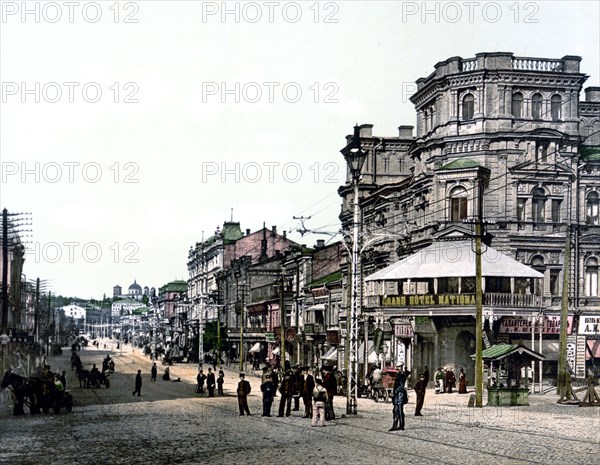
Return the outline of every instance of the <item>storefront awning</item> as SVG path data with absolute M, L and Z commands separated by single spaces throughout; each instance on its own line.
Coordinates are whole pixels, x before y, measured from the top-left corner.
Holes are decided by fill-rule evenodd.
M 595 358 L 600 358 L 600 340 L 595 339 L 597 340 L 587 340 L 586 360 L 590 360 L 592 357 Z
M 369 341 L 368 348 L 368 353 L 367 362 L 370 363 L 377 363 L 379 359 L 377 354 L 376 353 L 373 349 L 373 341 Z M 358 356 L 359 360 L 359 363 L 364 363 L 364 350 L 365 346 L 363 341 L 359 347 L 359 352 Z
M 471 241 L 458 241 L 456 242 L 437 242 L 402 260 L 378 271 L 367 277 L 365 281 L 384 281 L 391 280 L 454 277 L 472 277 L 476 276 L 474 247 Z M 489 277 L 543 278 L 541 273 L 509 257 L 490 247 L 485 247 L 482 256 L 482 276 Z
M 321 360 L 332 361 L 337 361 L 337 348 L 333 347 L 332 346 L 321 358 Z
M 249 351 L 251 353 L 256 353 L 260 352 L 261 348 L 260 343 L 258 342 L 256 343 L 255 343 Z
M 325 309 L 325 304 L 317 304 L 307 308 L 306 311 L 324 311 Z

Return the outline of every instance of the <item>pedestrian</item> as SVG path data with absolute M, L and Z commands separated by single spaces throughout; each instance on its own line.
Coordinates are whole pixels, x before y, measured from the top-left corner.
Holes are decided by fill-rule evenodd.
M 422 416 L 421 411 L 423 407 L 425 395 L 426 394 L 427 382 L 424 374 L 421 374 L 419 380 L 415 383 L 414 388 L 416 395 L 416 399 L 415 416 Z
M 467 393 L 466 382 L 466 375 L 463 368 L 460 368 L 459 377 L 459 382 L 458 393 L 461 394 Z
M 151 381 L 156 381 L 157 373 L 157 368 L 156 363 L 153 363 L 152 367 L 151 368 Z
M 312 418 L 313 414 L 313 392 L 315 387 L 315 383 L 314 378 L 310 372 L 308 367 L 304 367 L 304 381 L 303 385 L 302 396 L 305 408 L 304 418 Z
M 423 372 L 424 377 L 427 384 L 428 385 L 430 378 L 430 373 L 427 365 L 425 365 Z
M 404 430 L 405 424 L 404 406 L 408 401 L 408 394 L 405 387 L 406 376 L 403 370 L 399 370 L 395 380 L 392 399 L 393 403 L 393 426 L 387 431 Z
M 452 369 L 452 367 L 449 367 L 446 372 L 445 375 L 445 382 L 446 388 L 448 393 L 452 393 L 452 389 L 455 387 L 456 379 L 455 375 Z
M 163 380 L 168 381 L 170 380 L 170 371 L 168 366 L 167 366 L 164 371 L 162 378 Z
M 141 370 L 138 370 L 135 380 L 135 390 L 133 391 L 133 395 L 134 397 L 137 392 L 138 396 L 141 396 L 142 378 L 141 374 Z
M 261 384 L 261 390 L 263 394 L 263 412 L 262 416 L 271 417 L 271 407 L 274 400 L 275 389 L 273 384 L 271 375 L 267 374 L 265 377 L 265 382 Z
M 208 393 L 208 397 L 215 397 L 214 390 L 215 392 L 216 382 L 214 373 L 210 367 L 208 369 L 208 374 L 206 378 Z
M 239 411 L 240 411 L 240 416 L 244 416 L 244 411 L 247 415 L 251 415 L 248 407 L 247 398 L 251 391 L 251 387 L 249 382 L 245 380 L 245 373 L 241 372 L 239 375 L 240 380 L 238 384 L 237 390 Z
M 62 371 L 62 373 L 59 377 L 60 380 L 62 384 L 64 389 L 68 388 L 67 387 L 66 376 L 66 372 L 64 371 Z
M 279 391 L 281 396 L 279 407 L 279 412 L 278 417 L 284 417 L 284 409 L 285 411 L 285 416 L 290 416 L 291 411 L 292 391 L 292 371 L 287 371 L 284 375 Z
M 443 369 L 440 366 L 434 375 L 435 379 L 436 388 L 435 392 L 436 394 L 443 393 L 445 392 L 444 385 L 445 374 Z
M 314 402 L 313 403 L 313 412 L 311 426 L 314 427 L 318 426 L 323 427 L 325 426 L 326 416 L 326 404 L 328 395 L 327 391 L 323 385 L 323 381 L 318 377 L 315 381 L 316 384 L 312 394 Z
M 292 395 L 294 402 L 293 411 L 299 411 L 299 401 L 302 393 L 304 381 L 304 376 L 301 369 L 300 365 L 295 365 L 293 374 L 292 375 Z
M 323 369 L 325 373 L 324 377 L 322 378 L 323 386 L 327 391 L 326 414 L 326 420 L 328 421 L 335 420 L 335 415 L 333 403 L 335 395 L 337 392 L 337 382 L 331 367 L 328 367 Z
M 196 393 L 200 394 L 204 393 L 204 384 L 207 377 L 204 374 L 202 369 L 200 369 L 197 375 L 197 386 Z
M 222 371 L 220 371 L 219 375 L 216 381 L 217 385 L 217 394 L 220 396 L 224 395 L 223 390 L 224 378 L 224 374 L 223 376 Z

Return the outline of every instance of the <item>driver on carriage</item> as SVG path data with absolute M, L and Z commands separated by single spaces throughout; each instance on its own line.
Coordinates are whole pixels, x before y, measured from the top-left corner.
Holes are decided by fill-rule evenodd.
M 98 369 L 94 363 L 93 366 L 90 372 L 89 379 L 91 385 L 96 386 L 97 386 L 100 373 Z
M 102 372 L 109 370 L 111 359 L 110 355 L 107 354 L 105 358 L 102 363 Z

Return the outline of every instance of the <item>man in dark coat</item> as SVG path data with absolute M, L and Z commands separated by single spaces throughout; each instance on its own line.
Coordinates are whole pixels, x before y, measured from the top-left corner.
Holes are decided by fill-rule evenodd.
M 308 371 L 308 367 L 304 367 L 304 379 L 302 393 L 303 402 L 305 407 L 304 418 L 312 418 L 313 393 L 315 386 L 315 382 L 314 378 L 310 372 Z
M 294 406 L 292 410 L 295 411 L 299 411 L 299 400 L 302 393 L 304 381 L 304 375 L 302 374 L 302 370 L 300 366 L 296 364 L 292 377 L 292 394 L 294 402 Z
M 405 404 L 408 402 L 408 395 L 405 387 L 406 377 L 404 371 L 399 371 L 396 377 L 393 390 L 393 395 L 392 399 L 393 405 L 393 427 L 388 431 L 404 430 L 405 424 L 405 417 L 403 409 Z
M 278 417 L 284 417 L 284 408 L 285 410 L 285 416 L 290 416 L 291 411 L 292 391 L 292 374 L 291 370 L 285 373 L 282 381 L 279 390 L 281 394 L 281 398 L 279 408 L 279 412 Z
M 208 373 L 206 381 L 207 383 L 208 393 L 208 397 L 215 397 L 214 393 L 216 385 L 215 375 L 214 374 L 211 368 L 209 366 L 208 371 Z
M 206 378 L 206 374 L 205 376 L 202 369 L 200 369 L 198 374 L 197 375 L 197 387 L 196 392 L 200 394 L 204 393 L 204 385 Z
M 263 394 L 263 412 L 262 416 L 269 417 L 271 416 L 271 407 L 274 400 L 275 388 L 271 378 L 271 375 L 267 373 L 265 377 L 265 382 L 261 384 L 261 390 Z
M 135 390 L 133 391 L 133 395 L 134 397 L 137 392 L 138 396 L 141 396 L 142 378 L 141 374 L 141 370 L 138 370 L 135 380 Z
M 240 414 L 242 417 L 246 412 L 246 415 L 251 415 L 248 408 L 247 397 L 251 391 L 251 387 L 249 382 L 245 380 L 245 373 L 241 372 L 239 376 L 240 380 L 237 387 L 238 403 Z
M 419 380 L 415 383 L 414 388 L 416 395 L 416 399 L 415 416 L 422 416 L 421 412 L 424 402 L 425 395 L 427 386 L 427 382 L 424 374 L 421 374 Z
M 327 421 L 335 420 L 335 414 L 334 410 L 333 403 L 334 398 L 337 393 L 337 381 L 332 371 L 331 367 L 323 368 L 324 375 L 323 378 L 323 386 L 327 392 L 327 399 L 325 408 L 326 418 Z
M 222 373 L 222 369 L 216 381 L 217 385 L 217 394 L 221 396 L 223 395 L 223 388 L 224 380 L 224 376 Z
M 456 378 L 451 366 L 445 373 L 445 381 L 446 389 L 448 393 L 452 393 L 452 390 L 455 386 Z
M 156 363 L 153 363 L 151 370 L 151 381 L 156 381 L 157 372 L 157 368 Z

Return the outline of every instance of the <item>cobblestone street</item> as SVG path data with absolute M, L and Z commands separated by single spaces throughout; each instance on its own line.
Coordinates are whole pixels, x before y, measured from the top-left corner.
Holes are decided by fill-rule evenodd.
M 111 376 L 111 388 L 87 389 L 78 387 L 78 381 L 69 367 L 68 350 L 63 356 L 49 359 L 53 370 L 67 370 L 68 387 L 76 400 L 72 413 L 12 417 L 12 406 L 6 390 L 2 393 L 0 439 L 1 463 L 11 464 L 146 463 L 166 464 L 179 463 L 317 463 L 434 463 L 463 464 L 502 463 L 587 464 L 596 463 L 600 448 L 600 410 L 593 408 L 556 405 L 556 395 L 532 396 L 530 407 L 467 409 L 468 396 L 455 394 L 434 395 L 433 390 L 427 392 L 423 418 L 414 417 L 414 391 L 407 407 L 407 430 L 400 432 L 388 432 L 391 422 L 391 405 L 359 398 L 359 418 L 340 418 L 345 409 L 345 399 L 337 398 L 334 405 L 339 419 L 328 424 L 326 429 L 312 428 L 309 421 L 301 417 L 302 410 L 284 418 L 261 418 L 259 378 L 249 373 L 252 390 L 249 401 L 252 417 L 239 417 L 235 392 L 238 371 L 225 367 L 225 396 L 213 398 L 201 397 L 194 393 L 196 365 L 179 363 L 171 367 L 171 380 L 181 378 L 181 382 L 166 382 L 161 379 L 163 367 L 159 366 L 158 381 L 150 382 L 150 360 L 128 346 L 111 352 L 116 364 L 116 372 Z M 108 350 L 89 348 L 81 350 L 81 357 L 86 367 L 100 363 Z M 142 397 L 131 397 L 137 368 L 143 371 Z M 277 397 L 273 408 L 279 407 Z

